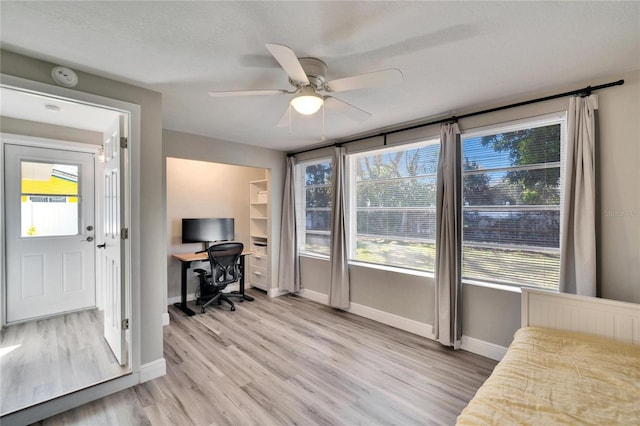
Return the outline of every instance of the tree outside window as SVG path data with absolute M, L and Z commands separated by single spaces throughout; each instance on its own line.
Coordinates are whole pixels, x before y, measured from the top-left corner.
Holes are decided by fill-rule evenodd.
M 518 129 L 475 136 L 463 134 L 463 278 L 516 285 L 524 285 L 557 288 L 559 277 L 560 212 L 561 184 L 561 151 L 564 120 L 552 119 L 545 123 Z
M 297 186 L 301 189 L 297 196 L 298 202 L 298 232 L 299 250 L 303 253 L 329 256 L 332 196 L 332 162 L 328 159 L 311 163 L 302 163 L 297 166 Z
M 350 259 L 358 261 L 425 271 L 433 271 L 435 256 L 435 224 L 436 178 L 439 147 L 436 140 L 418 144 L 351 155 L 350 160 L 351 181 L 355 183 L 350 186 L 350 238 L 351 242 Z

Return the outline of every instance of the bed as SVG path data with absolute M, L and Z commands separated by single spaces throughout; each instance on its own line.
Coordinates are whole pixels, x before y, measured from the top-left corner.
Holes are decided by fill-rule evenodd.
M 522 293 L 522 322 L 506 354 L 457 419 L 457 425 L 613 425 L 640 425 L 640 305 L 603 299 L 524 289 Z

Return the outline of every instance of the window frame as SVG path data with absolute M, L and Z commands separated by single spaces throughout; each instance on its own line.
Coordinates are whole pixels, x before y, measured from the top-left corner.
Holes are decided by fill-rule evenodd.
M 434 271 L 423 270 L 402 266 L 363 261 L 356 259 L 357 241 L 357 192 L 355 162 L 361 157 L 397 151 L 414 149 L 418 147 L 442 143 L 438 136 L 413 141 L 347 153 L 345 191 L 348 263 L 362 267 L 385 270 L 422 276 L 433 277 Z M 563 212 L 566 174 L 565 167 L 566 161 L 567 111 L 558 111 L 550 113 L 476 127 L 460 133 L 460 162 L 457 167 L 461 178 L 460 199 L 463 200 L 464 190 L 462 177 L 464 173 L 464 143 L 466 139 L 558 124 L 560 128 L 560 179 L 559 204 L 551 207 L 541 206 L 536 209 L 559 211 L 559 223 L 562 224 L 565 212 Z M 296 208 L 297 212 L 296 219 L 298 231 L 298 254 L 303 256 L 330 259 L 330 256 L 304 250 L 306 227 L 305 221 L 306 213 L 306 186 L 303 167 L 329 161 L 333 168 L 333 159 L 330 155 L 301 161 L 296 164 Z M 531 285 L 527 283 L 516 284 L 497 280 L 482 280 L 462 277 L 462 257 L 460 266 L 462 283 L 519 292 L 521 287 L 543 288 L 549 290 L 554 290 L 548 287 Z M 508 171 L 512 169 L 522 169 L 528 166 L 501 167 L 499 171 Z M 462 220 L 464 218 L 465 206 L 461 203 L 459 213 Z M 461 232 L 460 251 L 464 248 L 464 236 Z M 562 237 L 562 226 L 560 225 L 558 237 L 561 245 Z M 530 167 L 539 169 L 552 166 Z M 333 205 L 328 209 L 333 213 Z M 554 167 L 559 167 L 556 161 Z M 437 171 L 435 175 L 437 184 Z M 327 233 L 331 235 L 331 229 Z M 559 248 L 553 251 L 559 252 Z
M 369 268 L 386 270 L 395 272 L 421 276 L 433 276 L 435 269 L 435 263 L 433 270 L 428 270 L 412 268 L 405 266 L 387 264 L 365 261 L 356 258 L 357 252 L 357 174 L 355 165 L 358 158 L 403 150 L 405 151 L 432 145 L 436 145 L 440 146 L 441 141 L 439 135 L 414 141 L 405 143 L 401 143 L 359 151 L 347 154 L 345 197 L 346 208 L 347 246 L 347 263 Z M 427 207 L 435 213 L 437 207 L 435 202 L 433 207 Z M 436 180 L 436 189 L 437 187 L 437 166 L 436 171 L 433 176 Z M 407 207 L 407 210 L 423 209 L 415 207 Z M 422 240 L 413 237 L 412 240 Z M 398 209 L 396 206 L 389 209 Z M 435 249 L 435 238 L 433 244 Z
M 492 281 L 466 277 L 463 276 L 464 253 L 464 215 L 466 207 L 464 203 L 464 140 L 468 139 L 533 128 L 555 125 L 560 125 L 560 161 L 555 167 L 559 166 L 560 174 L 559 180 L 560 184 L 559 202 L 558 207 L 540 206 L 531 210 L 550 211 L 559 211 L 559 244 L 558 249 L 540 248 L 539 252 L 555 252 L 560 253 L 562 238 L 562 225 L 565 213 L 563 208 L 565 195 L 567 130 L 567 111 L 560 111 L 551 113 L 483 126 L 460 133 L 460 147 L 461 153 L 459 166 L 461 181 L 461 189 L 460 199 L 462 200 L 460 214 L 461 219 L 460 262 L 460 275 L 462 283 L 487 287 L 518 290 L 523 287 L 558 291 L 558 286 L 552 288 L 545 286 L 526 284 L 528 283 L 518 284 L 497 280 Z M 546 162 L 544 167 L 535 167 L 519 166 L 495 169 L 500 172 L 512 170 L 534 169 L 538 170 L 549 167 Z M 532 249 L 531 246 L 522 245 L 523 248 Z
M 329 223 L 329 231 L 312 230 L 308 231 L 306 225 L 306 190 L 307 188 L 304 169 L 308 166 L 327 162 L 331 164 L 332 180 L 333 178 L 333 159 L 330 155 L 297 162 L 296 161 L 295 170 L 294 183 L 295 191 L 296 225 L 297 252 L 299 256 L 313 257 L 325 259 L 330 259 L 330 253 L 326 254 L 305 250 L 306 236 L 309 233 L 314 233 L 320 235 L 327 235 L 331 238 L 331 223 Z M 333 210 L 333 206 L 328 206 L 329 217 L 331 217 Z M 333 182 L 328 183 L 330 184 L 314 185 L 315 186 L 327 186 L 332 188 Z

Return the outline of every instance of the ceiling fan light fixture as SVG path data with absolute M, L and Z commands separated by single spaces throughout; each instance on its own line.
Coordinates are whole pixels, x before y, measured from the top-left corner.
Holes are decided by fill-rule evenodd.
M 298 113 L 305 115 L 311 115 L 317 112 L 322 106 L 325 100 L 310 87 L 308 86 L 301 89 L 300 93 L 291 99 L 290 104 Z

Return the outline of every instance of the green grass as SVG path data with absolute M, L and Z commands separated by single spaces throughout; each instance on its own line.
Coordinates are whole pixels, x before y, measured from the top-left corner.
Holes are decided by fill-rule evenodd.
M 463 277 L 475 280 L 519 285 L 536 286 L 553 289 L 557 289 L 559 280 L 560 260 L 560 253 L 545 253 L 527 250 L 504 250 L 492 248 L 478 248 L 466 247 L 463 251 Z
M 558 287 L 560 263 L 560 253 L 546 253 L 529 250 L 507 250 L 495 248 L 464 247 L 463 254 L 463 278 L 494 283 L 517 285 L 535 286 L 553 289 Z M 435 263 L 435 244 L 431 243 L 405 242 L 394 240 L 371 238 L 359 238 L 357 242 L 357 253 L 356 260 L 361 261 L 433 272 Z M 329 250 L 327 246 L 309 245 L 305 249 L 318 253 L 329 255 Z
M 491 248 L 463 247 L 463 277 L 474 280 L 516 285 L 539 286 L 547 288 L 557 288 L 559 277 L 560 258 L 559 253 L 545 253 L 528 250 L 506 250 Z M 375 239 L 358 239 L 357 260 L 433 272 L 435 267 L 435 245 L 431 243 L 407 243 L 393 240 Z
M 435 245 L 426 243 L 409 243 L 392 240 L 378 239 L 367 239 L 359 238 L 357 242 L 357 260 L 367 262 L 403 267 L 420 270 L 433 271 L 435 263 Z

